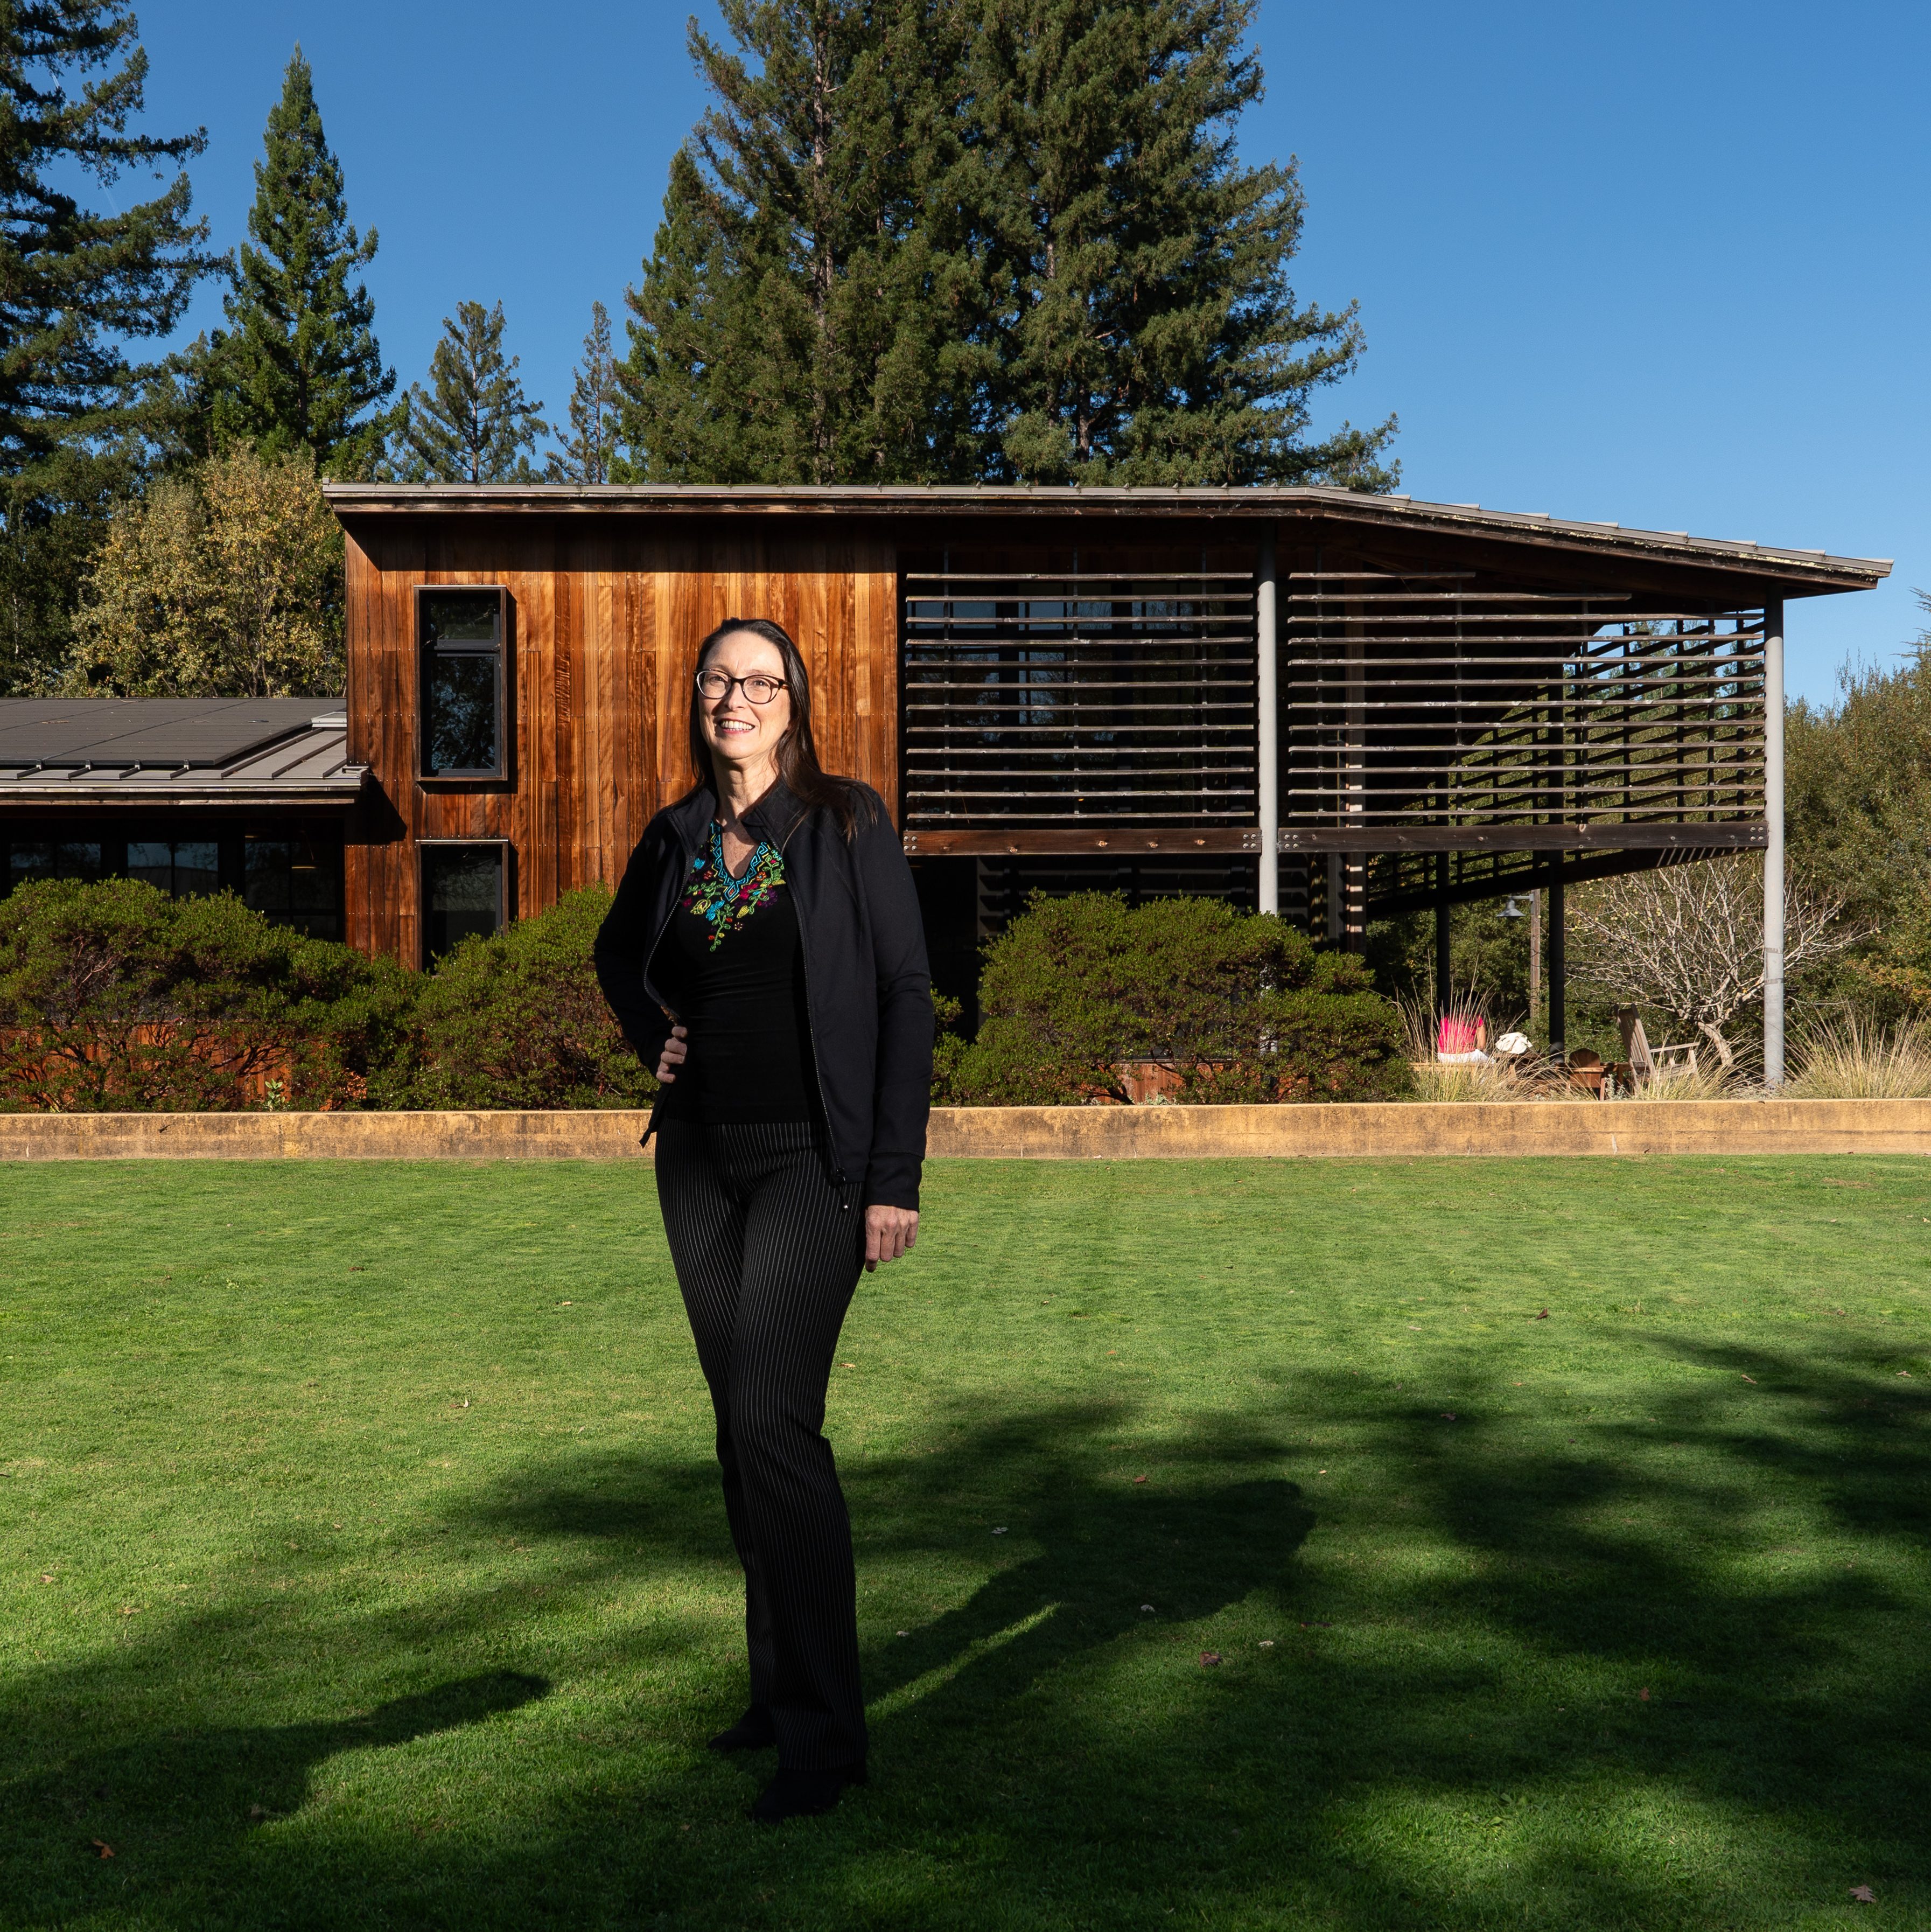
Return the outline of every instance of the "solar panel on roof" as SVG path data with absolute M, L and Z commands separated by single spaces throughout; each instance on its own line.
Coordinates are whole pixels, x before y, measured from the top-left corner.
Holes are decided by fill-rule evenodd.
M 0 700 L 0 766 L 153 764 L 220 766 L 307 728 L 319 706 L 315 699 L 194 700 L 97 698 L 94 700 Z

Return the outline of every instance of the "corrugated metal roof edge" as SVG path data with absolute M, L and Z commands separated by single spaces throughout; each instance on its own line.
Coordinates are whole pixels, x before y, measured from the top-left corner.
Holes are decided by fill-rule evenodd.
M 1621 526 L 1611 524 L 1356 492 L 1323 486 L 1158 487 L 981 485 L 394 484 L 327 483 L 324 494 L 338 512 L 584 512 L 622 509 L 822 510 L 879 508 L 930 514 L 939 511 L 994 512 L 1018 505 L 1091 511 L 1171 508 L 1183 511 L 1216 510 L 1249 516 L 1345 508 L 1363 521 L 1470 526 L 1504 535 L 1559 536 L 1603 548 L 1663 552 L 1683 560 L 1783 568 L 1874 584 L 1889 574 L 1894 560 L 1837 556 L 1827 552 Z

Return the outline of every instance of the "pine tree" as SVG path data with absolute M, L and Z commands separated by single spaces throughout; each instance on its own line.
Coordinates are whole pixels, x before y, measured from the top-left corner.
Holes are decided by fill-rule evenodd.
M 406 399 L 406 412 L 388 468 L 402 481 L 481 484 L 536 481 L 528 456 L 549 428 L 539 414 L 542 404 L 528 401 L 516 373 L 520 358 L 502 355 L 505 318 L 500 302 L 491 310 L 472 301 L 459 304 L 455 320 L 444 318 L 445 334 L 432 355 L 428 387 L 412 384 Z
M 898 481 L 971 472 L 970 428 L 953 400 L 973 393 L 955 365 L 972 350 L 961 319 L 976 314 L 971 254 L 952 214 L 970 203 L 961 184 L 971 171 L 958 113 L 963 20 L 951 0 L 723 0 L 731 35 L 757 67 L 692 29 L 691 51 L 718 101 L 673 160 L 662 224 L 640 285 L 628 292 L 631 348 L 623 371 L 631 472 L 654 478 L 770 482 Z
M 0 8 L 0 691 L 45 688 L 64 658 L 82 562 L 115 500 L 140 475 L 167 409 L 157 368 L 130 362 L 129 340 L 165 337 L 179 321 L 197 279 L 217 264 L 204 250 L 206 225 L 192 218 L 190 187 L 183 171 L 158 196 L 103 214 L 85 206 L 80 185 L 90 175 L 117 204 L 112 184 L 127 172 L 182 162 L 202 152 L 205 133 L 166 139 L 127 132 L 142 109 L 147 59 L 125 0 L 18 0 Z
M 394 414 L 382 409 L 396 386 L 394 371 L 385 370 L 373 328 L 373 304 L 363 283 L 349 279 L 375 257 L 379 241 L 374 229 L 361 236 L 347 220 L 342 170 L 325 140 L 310 67 L 298 45 L 286 70 L 281 98 L 269 114 L 247 226 L 253 245 L 243 243 L 224 308 L 232 334 L 218 334 L 209 345 L 211 433 L 217 446 L 244 438 L 270 455 L 305 446 L 325 473 L 353 478 L 369 475 L 381 453 Z
M 724 17 L 742 53 L 726 52 L 693 29 L 692 53 L 718 100 L 673 163 L 663 224 L 630 303 L 631 347 L 622 373 L 632 475 L 713 481 L 1078 480 L 1165 484 L 1318 481 L 1386 489 L 1396 474 L 1381 458 L 1394 422 L 1307 442 L 1312 394 L 1354 368 L 1363 343 L 1358 313 L 1300 304 L 1286 280 L 1304 208 L 1293 165 L 1244 167 L 1235 154 L 1234 122 L 1262 87 L 1258 62 L 1243 44 L 1256 0 L 725 0 Z
M 572 433 L 559 451 L 547 457 L 544 473 L 547 482 L 601 484 L 613 481 L 613 464 L 618 434 L 622 394 L 617 381 L 609 314 L 602 302 L 592 302 L 591 330 L 583 340 L 582 362 L 573 370 L 573 387 L 568 411 Z
M 1297 304 L 1285 274 L 1300 235 L 1305 204 L 1293 164 L 1246 167 L 1236 158 L 1234 122 L 1263 89 L 1258 58 L 1243 45 L 1258 0 L 971 0 L 980 30 L 970 38 L 973 96 L 987 146 L 992 194 L 982 214 L 998 311 L 991 415 L 1001 426 L 997 474 L 1045 483 L 1084 481 L 1159 484 L 1320 482 L 1371 490 L 1391 488 L 1398 472 L 1379 460 L 1396 425 L 1342 429 L 1320 444 L 1306 443 L 1310 393 L 1351 371 L 1364 344 L 1356 307 L 1336 313 Z

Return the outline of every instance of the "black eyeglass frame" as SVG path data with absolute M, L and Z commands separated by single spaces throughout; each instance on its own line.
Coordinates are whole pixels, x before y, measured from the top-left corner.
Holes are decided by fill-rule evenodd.
M 709 702 L 717 703 L 727 700 L 733 687 L 742 690 L 747 703 L 760 708 L 773 702 L 778 692 L 789 690 L 788 680 L 763 674 L 751 674 L 740 678 L 722 671 L 716 667 L 702 668 L 694 674 L 694 683 L 700 697 Z M 769 697 L 760 700 L 752 696 L 748 688 L 748 683 L 754 680 L 771 684 L 774 688 Z M 727 680 L 724 690 L 715 693 L 705 692 L 703 681 L 708 677 L 722 676 Z

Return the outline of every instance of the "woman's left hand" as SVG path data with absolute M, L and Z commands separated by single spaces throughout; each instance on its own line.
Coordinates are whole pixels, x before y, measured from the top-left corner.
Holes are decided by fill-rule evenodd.
M 874 1271 L 880 1262 L 901 1258 L 915 1246 L 919 1219 L 918 1211 L 885 1205 L 872 1205 L 865 1209 L 866 1272 Z

